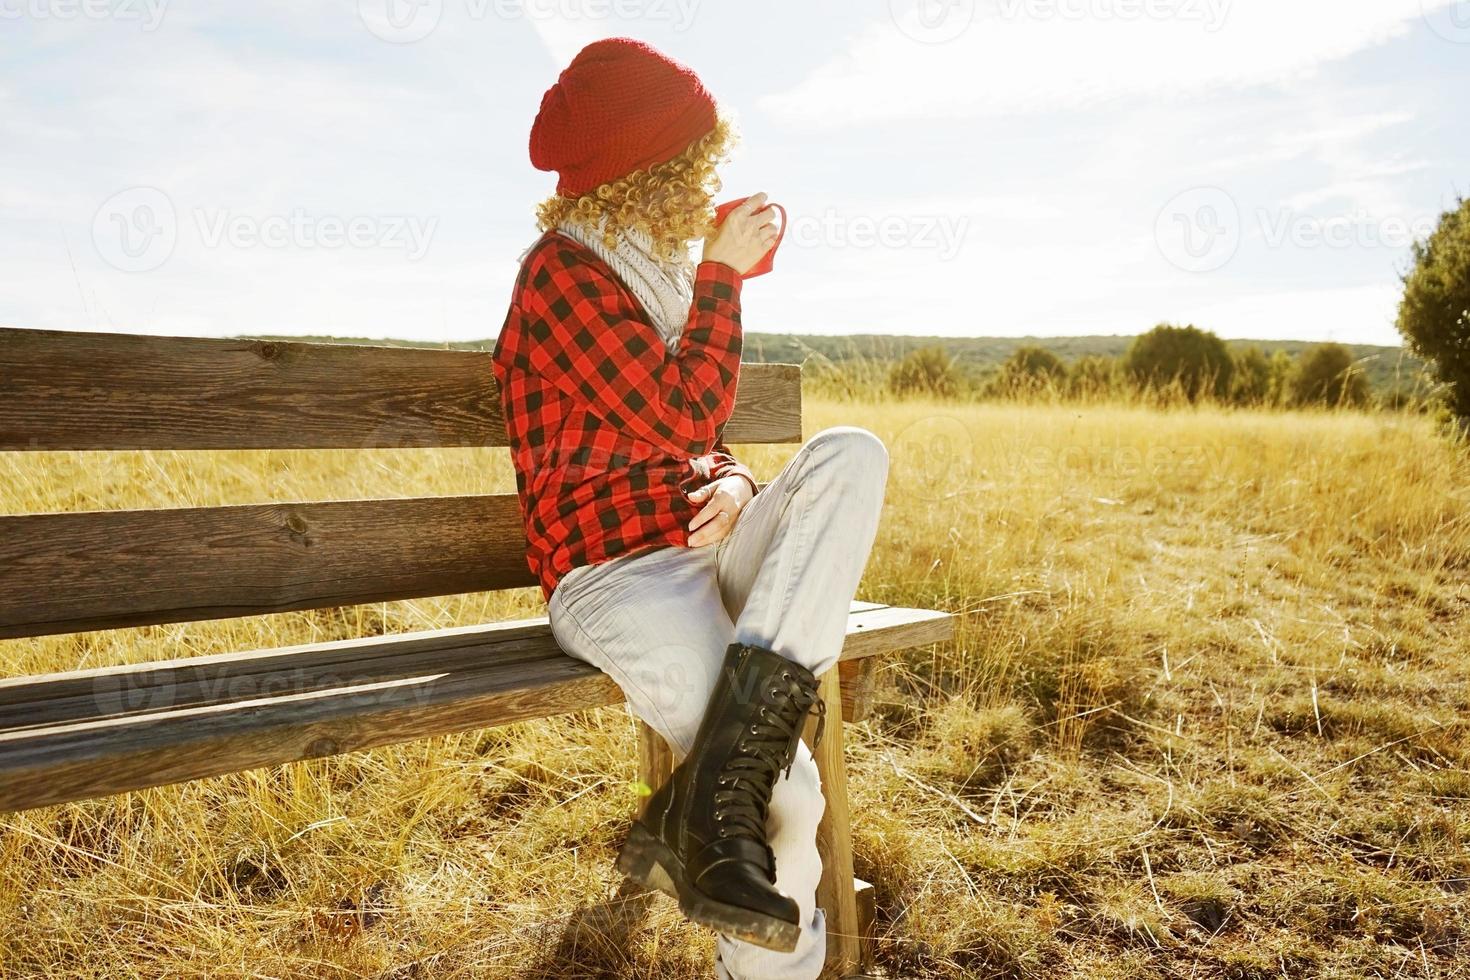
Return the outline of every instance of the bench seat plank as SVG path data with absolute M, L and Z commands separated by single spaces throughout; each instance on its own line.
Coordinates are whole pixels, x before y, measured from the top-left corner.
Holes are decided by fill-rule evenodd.
M 494 726 L 619 703 L 623 695 L 609 676 L 557 649 L 546 616 L 510 622 L 0 680 L 0 811 L 18 810 L 363 749 L 431 736 Z M 952 616 L 935 611 L 854 602 L 842 659 L 850 662 L 951 637 Z

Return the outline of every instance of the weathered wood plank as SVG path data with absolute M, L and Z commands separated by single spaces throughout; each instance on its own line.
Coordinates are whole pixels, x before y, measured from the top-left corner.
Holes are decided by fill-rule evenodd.
M 842 678 L 843 712 L 844 721 L 851 723 L 863 720 L 871 713 L 875 695 L 877 658 L 858 659 L 838 663 Z
M 524 557 L 527 544 L 515 494 L 243 505 L 221 507 L 0 516 L 0 639 L 123 627 L 192 621 L 535 586 Z
M 899 649 L 946 641 L 953 637 L 954 617 L 951 613 L 935 610 L 888 606 L 883 606 L 875 609 L 850 610 L 847 634 L 841 658 L 845 660 L 861 659 Z M 901 637 L 901 641 L 895 646 L 894 640 Z
M 0 810 L 27 808 L 359 750 L 436 735 L 487 727 L 493 717 L 501 724 L 616 703 L 622 695 L 611 678 L 583 662 L 562 656 L 531 664 L 482 667 L 293 695 L 188 708 L 162 716 L 148 714 L 0 735 Z
M 509 588 L 534 584 L 525 559 L 527 544 L 515 494 L 503 494 L 28 515 L 0 517 L 0 638 L 211 619 Z
M 0 639 L 233 617 L 535 586 L 525 559 L 527 545 L 516 494 L 497 494 L 90 512 L 0 516 Z
M 536 658 L 556 649 L 547 616 L 519 620 L 174 659 L 0 679 L 0 731 L 79 720 L 260 697 L 411 675 L 434 665 L 475 664 L 492 648 L 500 658 Z M 859 676 L 851 670 L 890 650 L 931 642 L 935 625 L 933 611 L 886 607 L 856 600 L 850 604 L 849 629 L 841 661 L 845 705 L 860 693 L 850 688 Z M 882 622 L 872 618 L 876 609 L 886 609 Z
M 507 441 L 490 352 L 246 339 L 216 339 L 0 328 L 0 450 L 254 449 L 503 446 Z M 747 363 L 741 366 L 735 410 L 722 434 L 727 444 L 801 442 L 800 365 Z
M 661 787 L 671 774 L 676 763 L 672 748 L 658 732 L 640 719 L 636 722 L 638 753 L 638 764 L 637 769 L 639 781 L 649 790 L 650 795 Z M 649 795 L 638 800 L 637 810 L 640 815 L 645 811 Z
M 870 972 L 875 968 L 876 952 L 876 890 L 873 884 L 858 878 L 854 880 L 860 934 L 860 957 L 859 970 L 865 973 Z
M 820 694 L 828 707 L 822 741 L 813 750 L 826 803 L 817 831 L 817 844 L 822 860 L 822 872 L 817 891 L 817 903 L 825 912 L 828 933 L 826 967 L 842 977 L 859 968 L 861 959 L 861 926 L 857 901 L 851 844 L 848 780 L 844 751 L 844 723 L 842 719 L 840 680 L 838 671 L 829 671 L 820 678 Z M 815 719 L 809 718 L 804 734 L 809 746 L 815 733 Z
M 510 622 L 7 680 L 0 683 L 0 811 L 23 809 L 387 744 L 437 734 L 488 727 L 621 702 L 623 694 L 607 676 L 557 649 L 546 616 Z M 885 607 L 851 612 L 844 661 L 931 641 L 936 632 L 932 611 Z M 648 765 L 668 765 L 649 756 Z

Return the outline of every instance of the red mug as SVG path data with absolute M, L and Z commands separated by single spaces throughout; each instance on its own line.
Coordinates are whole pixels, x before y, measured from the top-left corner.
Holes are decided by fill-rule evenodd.
M 786 231 L 788 223 L 786 211 L 781 205 L 773 202 L 766 205 L 761 211 L 774 207 L 781 213 L 780 228 L 776 239 L 767 253 L 747 272 L 742 275 L 742 279 L 749 279 L 772 271 L 775 252 L 780 245 Z M 716 227 L 722 224 L 731 211 L 750 198 L 747 196 L 724 203 L 715 208 L 715 223 Z

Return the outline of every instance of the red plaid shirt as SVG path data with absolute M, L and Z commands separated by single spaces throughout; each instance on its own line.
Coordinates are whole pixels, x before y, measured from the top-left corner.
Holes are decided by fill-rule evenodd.
M 743 338 L 740 315 L 741 278 L 730 266 L 708 261 L 698 264 L 689 319 L 675 354 L 610 267 L 581 243 L 550 231 L 539 240 L 522 262 L 507 317 L 494 346 L 493 363 L 503 408 L 529 550 L 526 559 L 548 602 L 561 576 L 577 565 L 599 563 L 621 554 L 664 545 L 688 546 L 689 524 L 704 504 L 689 501 L 686 495 L 711 480 L 738 473 L 759 490 L 752 472 L 732 456 L 721 435 L 734 406 Z

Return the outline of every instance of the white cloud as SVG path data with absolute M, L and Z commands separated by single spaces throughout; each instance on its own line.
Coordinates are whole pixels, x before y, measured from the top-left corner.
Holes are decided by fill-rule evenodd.
M 1181 323 L 1190 322 L 1213 330 L 1223 337 L 1248 339 L 1289 337 L 1306 340 L 1389 345 L 1399 344 L 1401 340 L 1394 326 L 1401 290 L 1393 283 L 1382 283 L 1333 289 L 1295 290 L 1277 292 L 1247 291 L 1220 301 L 1179 301 L 1161 318 Z
M 543 16 L 528 16 L 528 20 L 542 44 L 559 70 L 569 64 L 573 58 L 585 45 L 607 34 L 599 22 L 590 18 L 560 19 Z
M 787 123 L 804 126 L 841 126 L 899 119 L 936 119 L 1089 107 L 1119 96 L 1156 95 L 1171 99 L 1203 90 L 1283 83 L 1313 73 L 1323 65 L 1404 34 L 1425 14 L 1454 0 L 1059 0 L 980 0 L 973 19 L 955 38 L 927 44 L 918 8 L 894 2 L 895 18 L 866 26 L 844 53 L 813 70 L 800 85 L 764 97 L 762 107 Z M 970 4 L 954 0 L 916 0 L 934 16 L 963 17 Z

